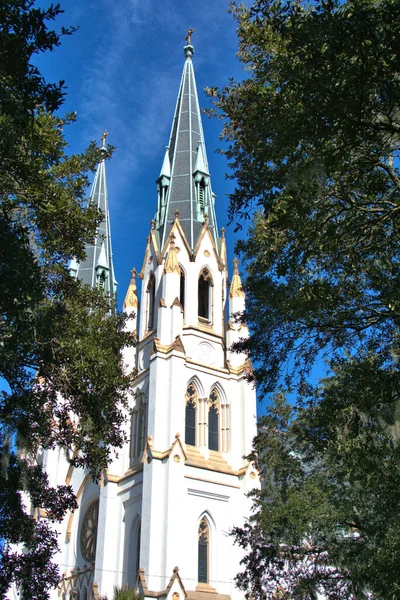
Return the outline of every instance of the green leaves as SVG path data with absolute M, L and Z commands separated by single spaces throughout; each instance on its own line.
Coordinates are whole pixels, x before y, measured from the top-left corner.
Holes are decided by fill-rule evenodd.
M 256 368 L 254 376 L 261 392 L 275 393 L 285 387 L 296 396 L 291 413 L 281 398 L 271 409 L 256 442 L 253 456 L 265 480 L 265 488 L 256 499 L 254 521 L 235 534 L 242 545 L 249 543 L 244 572 L 238 578 L 248 593 L 270 597 L 282 587 L 293 598 L 316 598 L 318 593 L 328 598 L 397 598 L 400 581 L 392 566 L 399 558 L 397 504 L 398 453 L 399 325 L 398 303 L 400 174 L 399 65 L 400 3 L 368 0 L 293 2 L 257 0 L 250 9 L 234 5 L 232 10 L 238 22 L 239 55 L 248 72 L 248 78 L 213 93 L 224 127 L 222 136 L 229 144 L 227 155 L 236 185 L 230 204 L 231 219 L 240 220 L 246 212 L 254 215 L 249 237 L 238 244 L 247 266 L 245 320 L 252 330 L 251 338 L 236 347 L 250 353 Z M 317 383 L 309 373 L 324 360 L 325 379 Z M 386 566 L 379 557 L 390 556 Z
M 110 461 L 112 448 L 120 447 L 125 440 L 122 428 L 126 412 L 126 392 L 134 375 L 123 374 L 122 348 L 135 342 L 124 331 L 124 316 L 116 312 L 114 300 L 71 279 L 66 267 L 70 258 L 83 259 L 86 244 L 91 242 L 102 215 L 86 198 L 89 173 L 105 155 L 93 142 L 81 155 L 68 155 L 62 129 L 76 121 L 74 113 L 63 118 L 53 115 L 63 102 L 63 82 L 49 85 L 32 62 L 32 55 L 59 46 L 61 36 L 47 27 L 61 12 L 59 5 L 36 9 L 32 0 L 13 0 L 0 6 L 0 376 L 5 384 L 0 396 L 0 537 L 4 542 L 0 548 L 0 597 L 4 596 L 13 580 L 18 586 L 23 598 L 44 599 L 58 582 L 58 569 L 50 562 L 57 551 L 57 537 L 46 520 L 59 521 L 76 506 L 74 494 L 68 486 L 51 487 L 42 469 L 39 450 L 60 447 L 73 465 L 87 469 L 95 480 Z M 33 515 L 25 513 L 27 499 L 33 508 Z M 61 35 L 73 32 L 64 28 Z

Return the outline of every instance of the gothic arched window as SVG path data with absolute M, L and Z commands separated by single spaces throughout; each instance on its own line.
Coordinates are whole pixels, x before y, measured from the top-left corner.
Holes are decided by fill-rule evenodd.
M 135 555 L 135 577 L 136 577 L 140 567 L 140 554 L 141 534 L 141 526 L 140 521 L 137 526 L 136 552 Z
M 137 408 L 134 410 L 132 418 L 132 435 L 133 439 L 131 449 L 132 455 L 132 459 L 139 457 L 142 453 L 146 444 L 147 434 L 147 404 L 144 397 L 139 397 L 137 403 Z
M 180 268 L 180 293 L 179 297 L 180 303 L 183 309 L 184 309 L 185 303 L 185 276 L 184 272 L 182 268 Z
M 196 423 L 197 411 L 198 397 L 196 389 L 193 384 L 190 384 L 187 389 L 186 397 L 185 420 L 185 443 L 189 445 L 196 446 Z
M 142 400 L 139 405 L 138 416 L 138 438 L 137 436 L 138 443 L 138 450 L 137 455 L 139 456 L 142 452 L 144 448 L 146 440 L 147 429 L 147 425 L 146 404 Z
M 198 583 L 208 583 L 209 573 L 209 526 L 206 518 L 204 516 L 200 522 L 198 533 Z
M 210 394 L 209 402 L 208 417 L 208 446 L 210 450 L 219 451 L 219 413 L 220 407 L 219 396 L 216 390 L 214 388 Z
M 149 279 L 147 290 L 147 329 L 150 330 L 154 329 L 155 313 L 154 314 L 155 304 L 155 278 L 153 273 L 151 273 Z
M 198 316 L 207 320 L 211 320 L 211 300 L 212 278 L 210 273 L 206 267 L 200 273 L 198 283 Z

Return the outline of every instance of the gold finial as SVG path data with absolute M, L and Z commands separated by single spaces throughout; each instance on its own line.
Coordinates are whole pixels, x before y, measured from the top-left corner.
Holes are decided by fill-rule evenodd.
M 175 220 L 179 220 L 179 210 L 176 210 L 175 213 Z
M 191 36 L 194 32 L 194 29 L 190 28 L 189 27 L 187 34 L 184 39 L 187 40 L 188 45 L 191 45 Z
M 234 258 L 233 262 L 234 266 L 234 271 L 230 288 L 229 299 L 236 297 L 245 298 L 245 294 L 242 285 L 241 280 L 238 269 L 238 259 Z
M 108 135 L 108 132 L 105 130 L 103 133 L 103 135 L 101 139 L 102 145 L 102 147 L 106 147 L 106 139 Z
M 131 280 L 128 288 L 123 306 L 124 309 L 129 308 L 137 308 L 138 306 L 137 290 L 136 281 L 136 276 L 137 272 L 134 267 L 131 271 Z
M 222 239 L 225 239 L 225 234 L 226 230 L 225 227 L 222 227 L 221 230 L 221 235 Z
M 152 220 L 150 223 L 151 227 L 151 231 L 154 231 L 155 229 L 155 220 Z
M 177 258 L 176 254 L 175 241 L 175 235 L 172 231 L 169 236 L 170 242 L 170 246 L 169 250 L 165 264 L 164 273 L 176 273 L 180 276 L 180 269 Z

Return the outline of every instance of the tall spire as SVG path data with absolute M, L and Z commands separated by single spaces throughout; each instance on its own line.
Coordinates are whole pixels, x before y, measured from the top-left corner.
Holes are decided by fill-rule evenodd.
M 110 221 L 106 178 L 105 161 L 103 157 L 97 168 L 91 190 L 90 197 L 90 202 L 94 203 L 103 213 L 104 217 L 97 229 L 96 234 L 92 243 L 85 245 L 86 259 L 79 264 L 75 259 L 71 261 L 69 268 L 70 273 L 92 287 L 98 287 L 102 288 L 111 295 L 115 295 L 117 286 L 115 278 L 112 256 Z M 107 131 L 105 131 L 101 139 L 102 145 L 101 150 L 104 154 L 107 150 L 106 143 Z
M 168 147 L 159 179 L 157 179 L 159 198 L 156 220 L 156 228 L 159 232 L 162 248 L 165 243 L 174 219 L 175 212 L 179 209 L 180 223 L 190 247 L 194 249 L 205 220 L 208 216 L 208 227 L 216 242 L 217 232 L 214 204 L 215 197 L 212 191 L 197 91 L 192 60 L 194 48 L 191 42 L 192 28 L 186 37 L 188 43 L 184 48 L 185 60 Z

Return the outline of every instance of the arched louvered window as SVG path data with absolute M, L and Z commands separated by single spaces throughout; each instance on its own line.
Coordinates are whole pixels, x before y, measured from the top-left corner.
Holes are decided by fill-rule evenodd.
M 151 273 L 149 279 L 147 290 L 147 329 L 150 330 L 154 329 L 155 325 L 155 278 L 153 273 Z
M 200 522 L 198 532 L 198 583 L 208 583 L 209 575 L 209 526 L 206 518 L 203 517 Z
M 219 451 L 219 417 L 220 407 L 219 396 L 216 390 L 214 388 L 210 394 L 209 402 L 208 419 L 208 446 L 210 450 Z
M 203 211 L 204 213 L 205 203 L 205 183 L 204 178 L 202 178 L 198 185 L 198 199 L 201 211 Z
M 98 283 L 97 281 L 98 288 L 104 291 L 106 291 L 106 274 L 104 270 L 102 270 L 98 277 Z
M 207 320 L 211 320 L 211 316 L 212 288 L 212 278 L 210 273 L 206 267 L 200 273 L 198 283 L 198 316 Z
M 179 297 L 180 303 L 183 309 L 184 309 L 185 305 L 185 277 L 184 272 L 182 268 L 180 268 L 180 295 Z
M 198 397 L 196 389 L 194 385 L 190 384 L 187 389 L 186 397 L 185 420 L 185 443 L 189 445 L 196 446 L 196 421 L 197 413 Z

